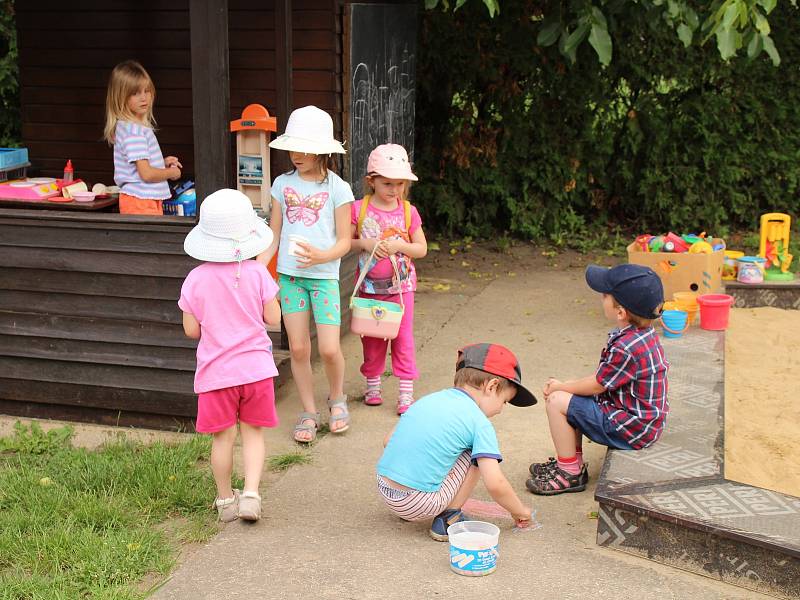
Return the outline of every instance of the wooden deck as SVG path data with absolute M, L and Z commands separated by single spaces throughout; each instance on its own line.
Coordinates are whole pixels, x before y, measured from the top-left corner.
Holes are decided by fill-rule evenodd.
M 23 210 L 4 210 L 0 212 L 0 413 L 174 429 L 191 429 L 196 410 L 193 382 L 196 343 L 184 336 L 177 301 L 184 276 L 198 263 L 184 254 L 182 243 L 194 220 L 178 217 L 146 217 Z M 281 332 L 271 332 L 282 382 L 290 376 L 286 342 Z M 342 307 L 348 307 L 347 298 L 352 290 L 355 258 L 352 254 L 342 261 Z M 343 331 L 347 330 L 348 314 L 345 309 Z

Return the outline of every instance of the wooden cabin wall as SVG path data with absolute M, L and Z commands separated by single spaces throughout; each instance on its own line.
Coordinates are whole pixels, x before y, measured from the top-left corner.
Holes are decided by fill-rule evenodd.
M 154 112 L 158 127 L 157 136 L 164 153 L 179 156 L 187 176 L 194 173 L 189 12 L 189 0 L 158 1 L 154 0 L 84 0 L 80 2 L 40 0 L 16 3 L 19 50 L 23 140 L 37 173 L 46 176 L 61 176 L 66 159 L 72 159 L 77 175 L 91 184 L 98 181 L 113 183 L 113 152 L 102 139 L 106 87 L 111 68 L 124 59 L 139 59 L 153 78 L 157 90 Z M 333 114 L 338 136 L 341 131 L 341 63 L 340 6 L 338 0 L 296 0 L 292 2 L 293 37 L 293 107 L 314 104 Z M 273 1 L 229 0 L 229 19 L 231 120 L 238 117 L 246 104 L 257 102 L 276 112 L 275 40 Z M 285 117 L 279 117 L 279 130 L 285 126 Z
M 116 215 L 0 210 L 0 413 L 84 420 L 106 423 L 176 427 L 187 426 L 196 413 L 196 398 L 193 392 L 196 342 L 184 337 L 177 301 L 184 276 L 198 263 L 183 253 L 183 239 L 191 226 L 178 217 L 119 219 Z
M 196 342 L 185 337 L 177 301 L 185 275 L 198 263 L 183 252 L 183 240 L 192 226 L 179 216 L 160 218 L 8 209 L 0 211 L 0 414 L 87 421 L 100 423 L 191 430 L 196 411 L 196 397 L 193 391 Z M 349 297 L 353 288 L 357 254 L 351 253 L 342 260 L 341 275 L 342 332 L 349 330 Z M 280 372 L 278 383 L 284 383 L 289 375 L 288 353 L 281 349 L 281 332 L 270 332 L 275 360 Z

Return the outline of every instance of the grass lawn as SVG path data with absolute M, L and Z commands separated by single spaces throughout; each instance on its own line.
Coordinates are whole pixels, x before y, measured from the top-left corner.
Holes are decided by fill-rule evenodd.
M 179 444 L 156 443 L 149 446 L 122 440 L 93 451 L 71 447 L 72 429 L 66 427 L 45 432 L 36 424 L 27 427 L 18 423 L 12 436 L 0 439 L 0 600 L 74 599 L 79 598 L 128 599 L 145 598 L 149 587 L 159 586 L 175 563 L 181 543 L 204 541 L 218 532 L 210 504 L 216 490 L 206 463 L 211 439 L 199 436 Z

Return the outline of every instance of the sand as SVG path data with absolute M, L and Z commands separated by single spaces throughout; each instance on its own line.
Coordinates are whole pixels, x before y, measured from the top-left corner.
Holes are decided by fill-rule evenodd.
M 800 311 L 763 307 L 733 309 L 725 342 L 725 478 L 732 480 L 800 497 Z

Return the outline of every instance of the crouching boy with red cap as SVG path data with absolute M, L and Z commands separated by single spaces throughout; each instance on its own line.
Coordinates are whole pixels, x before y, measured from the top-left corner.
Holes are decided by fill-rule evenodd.
M 609 268 L 589 265 L 585 275 L 588 287 L 602 294 L 602 304 L 605 316 L 618 326 L 610 332 L 595 373 L 577 380 L 563 381 L 553 378 L 548 380 L 544 387 L 547 417 L 557 456 L 545 462 L 530 465 L 531 478 L 525 484 L 533 494 L 547 495 L 584 491 L 588 481 L 588 473 L 582 458 L 582 440 L 583 434 L 596 443 L 620 450 L 637 450 L 650 446 L 658 440 L 664 428 L 669 407 L 667 396 L 667 373 L 669 365 L 652 323 L 660 314 L 664 294 L 662 284 L 657 274 L 645 266 L 624 264 Z
M 494 428 L 488 419 L 501 412 L 506 403 L 522 407 L 534 405 L 537 399 L 522 385 L 519 363 L 511 350 L 496 344 L 473 344 L 458 350 L 454 387 L 430 394 L 416 401 L 401 418 L 384 442 L 385 450 L 377 466 L 377 488 L 389 508 L 398 516 L 407 521 L 433 520 L 429 535 L 439 541 L 448 541 L 448 525 L 470 519 L 460 510 L 481 478 L 494 501 L 510 512 L 519 527 L 528 527 L 532 511 L 522 503 L 501 471 L 498 463 L 502 460 Z

